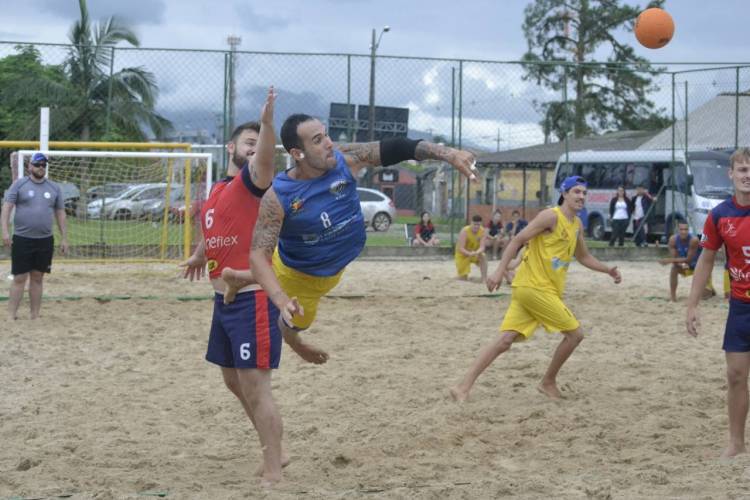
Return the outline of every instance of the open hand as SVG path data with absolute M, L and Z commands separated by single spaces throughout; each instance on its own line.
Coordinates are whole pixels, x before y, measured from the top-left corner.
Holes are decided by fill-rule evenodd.
M 273 125 L 274 107 L 275 99 L 277 95 L 274 91 L 274 87 L 270 86 L 266 99 L 261 112 L 261 123 L 267 125 Z
M 199 280 L 205 276 L 206 259 L 198 257 L 194 254 L 185 261 L 179 264 L 179 266 L 184 268 L 183 278 L 189 279 L 190 281 Z

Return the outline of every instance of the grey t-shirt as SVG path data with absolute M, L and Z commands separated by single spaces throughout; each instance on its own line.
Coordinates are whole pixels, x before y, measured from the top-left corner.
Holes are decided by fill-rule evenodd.
M 15 205 L 14 230 L 15 235 L 31 238 L 45 238 L 53 235 L 54 210 L 59 209 L 64 209 L 64 200 L 60 187 L 55 183 L 46 179 L 40 183 L 33 182 L 29 177 L 23 177 L 12 184 L 5 194 L 4 201 Z

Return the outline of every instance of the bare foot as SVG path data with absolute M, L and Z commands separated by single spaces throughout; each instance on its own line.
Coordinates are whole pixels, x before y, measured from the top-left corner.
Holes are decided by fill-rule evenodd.
M 537 390 L 551 399 L 556 400 L 562 399 L 562 394 L 554 383 L 552 384 L 548 384 L 544 382 L 537 386 Z
M 458 386 L 453 386 L 449 391 L 452 398 L 455 402 L 459 403 L 463 403 L 467 401 L 468 397 L 468 392 L 463 390 Z
M 282 455 L 281 461 L 281 465 L 282 469 L 286 467 L 290 464 L 290 460 L 286 455 Z M 256 477 L 262 477 L 263 475 L 264 469 L 264 465 L 262 462 L 258 467 L 255 472 Z
M 280 473 L 278 474 L 268 474 L 264 473 L 261 478 L 260 484 L 262 488 L 267 489 L 272 489 L 276 484 L 280 482 L 282 478 Z
M 256 283 L 254 280 L 249 279 L 249 271 L 238 271 L 231 268 L 225 268 L 222 270 L 221 277 L 227 285 L 224 294 L 224 303 L 229 304 L 233 302 L 238 291 L 245 286 Z
M 726 449 L 722 453 L 720 457 L 722 459 L 729 459 L 733 458 L 738 455 L 747 452 L 746 448 L 745 448 L 744 444 L 740 445 L 736 445 L 731 442 Z
M 300 340 L 300 341 L 288 344 L 301 358 L 308 362 L 315 364 L 322 364 L 326 363 L 330 356 L 324 351 L 310 344 L 308 344 Z

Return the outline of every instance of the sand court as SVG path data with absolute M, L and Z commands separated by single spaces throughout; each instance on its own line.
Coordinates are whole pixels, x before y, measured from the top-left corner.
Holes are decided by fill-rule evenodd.
M 550 402 L 535 390 L 560 337 L 539 330 L 529 342 L 515 346 L 481 376 L 466 405 L 457 405 L 448 398 L 447 388 L 460 378 L 480 348 L 496 333 L 510 298 L 509 287 L 492 296 L 478 283 L 455 282 L 453 261 L 358 261 L 349 266 L 339 286 L 320 304 L 317 321 L 306 335 L 332 355 L 326 366 L 307 365 L 286 347 L 272 386 L 284 421 L 284 444 L 293 462 L 284 471 L 285 480 L 272 494 L 259 490 L 253 473 L 262 456 L 256 436 L 239 404 L 223 385 L 218 368 L 204 361 L 211 309 L 210 284 L 182 281 L 175 264 L 92 265 L 57 263 L 47 280 L 41 320 L 3 323 L 0 356 L 0 497 L 142 498 L 165 493 L 167 498 L 492 498 L 502 496 L 522 498 L 741 498 L 750 492 L 750 454 L 725 463 L 717 459 L 727 439 L 725 362 L 721 342 L 728 305 L 718 297 L 702 303 L 702 335 L 696 340 L 685 334 L 684 319 L 689 280 L 680 280 L 677 304 L 668 303 L 668 268 L 645 262 L 619 262 L 624 282 L 616 287 L 608 276 L 571 266 L 566 302 L 581 321 L 586 337 L 557 378 L 566 400 Z M 712 278 L 718 291 L 722 288 L 719 268 Z M 26 301 L 18 312 L 28 318 Z

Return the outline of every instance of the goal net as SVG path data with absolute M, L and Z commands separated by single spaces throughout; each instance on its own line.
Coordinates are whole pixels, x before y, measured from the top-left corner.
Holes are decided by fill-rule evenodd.
M 212 162 L 210 153 L 155 152 L 74 151 L 54 150 L 45 153 L 49 159 L 47 174 L 49 179 L 59 185 L 63 195 L 67 217 L 69 258 L 146 260 L 170 260 L 186 258 L 197 235 L 195 221 L 211 185 Z M 36 151 L 22 150 L 13 155 L 17 177 L 26 175 L 29 160 Z

